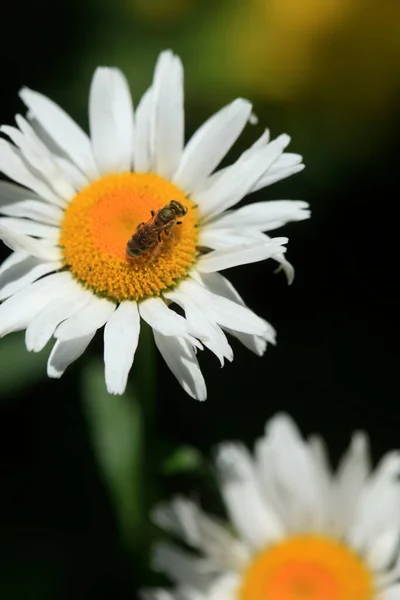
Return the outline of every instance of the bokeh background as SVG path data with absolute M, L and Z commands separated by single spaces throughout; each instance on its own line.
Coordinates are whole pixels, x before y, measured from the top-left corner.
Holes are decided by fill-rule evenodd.
M 239 95 L 251 99 L 260 123 L 248 127 L 228 158 L 233 159 L 268 126 L 274 136 L 284 131 L 292 135 L 291 151 L 304 154 L 307 170 L 254 195 L 256 199 L 305 199 L 312 205 L 313 219 L 283 228 L 290 239 L 288 257 L 296 267 L 296 280 L 290 288 L 268 262 L 240 267 L 227 273 L 252 309 L 269 320 L 278 330 L 278 345 L 260 359 L 232 341 L 236 360 L 221 370 L 217 359 L 206 351 L 200 358 L 208 384 L 209 400 L 200 404 L 186 396 L 156 353 L 139 354 L 128 393 L 122 399 L 106 395 L 103 382 L 101 336 L 59 382 L 46 380 L 47 349 L 38 356 L 25 352 L 23 335 L 15 334 L 0 341 L 0 531 L 1 599 L 134 599 L 140 586 L 164 581 L 148 569 L 149 546 L 159 534 L 150 524 L 147 515 L 152 504 L 177 492 L 188 493 L 216 512 L 222 511 L 209 460 L 218 441 L 242 438 L 249 446 L 262 431 L 266 419 L 281 409 L 292 413 L 306 434 L 319 430 L 328 439 L 334 464 L 354 429 L 365 428 L 371 433 L 373 459 L 389 448 L 400 446 L 400 417 L 398 407 L 398 370 L 397 221 L 400 115 L 400 3 L 389 0 L 77 0 L 22 2 L 18 0 L 1 4 L 0 65 L 1 69 L 0 122 L 9 124 L 23 108 L 17 93 L 23 84 L 48 94 L 87 128 L 87 100 L 91 74 L 97 65 L 117 65 L 127 74 L 136 103 L 151 80 L 155 60 L 162 49 L 171 48 L 182 57 L 185 68 L 187 138 L 213 112 Z

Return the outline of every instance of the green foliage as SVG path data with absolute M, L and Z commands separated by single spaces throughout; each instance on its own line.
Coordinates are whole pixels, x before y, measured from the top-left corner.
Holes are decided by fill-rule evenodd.
M 203 464 L 203 457 L 199 450 L 198 450 L 192 446 L 180 446 L 171 453 L 162 465 L 162 473 L 168 476 L 181 474 L 190 472 L 199 471 Z
M 2 398 L 12 393 L 20 392 L 24 388 L 32 385 L 44 378 L 46 375 L 46 364 L 48 356 L 45 351 L 38 353 L 28 352 L 25 346 L 23 333 L 9 335 L 0 342 L 0 397 Z
M 137 539 L 143 516 L 142 487 L 141 474 L 142 452 L 142 418 L 140 405 L 136 397 L 129 391 L 121 396 L 112 396 L 107 393 L 104 381 L 104 369 L 102 361 L 99 359 L 87 365 L 83 374 L 83 394 L 93 446 L 99 467 L 109 490 L 122 533 L 126 543 L 131 546 L 133 538 Z

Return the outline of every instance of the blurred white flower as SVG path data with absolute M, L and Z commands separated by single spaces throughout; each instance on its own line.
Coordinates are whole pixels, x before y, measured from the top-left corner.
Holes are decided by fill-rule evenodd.
M 180 538 L 196 553 L 166 543 L 158 546 L 155 553 L 155 568 L 165 572 L 177 584 L 173 591 L 157 590 L 146 592 L 144 597 L 159 600 L 395 600 L 400 599 L 400 481 L 400 454 L 396 452 L 387 453 L 374 471 L 370 466 L 367 437 L 362 433 L 355 434 L 335 473 L 330 468 L 323 440 L 317 436 L 304 441 L 292 420 L 287 415 L 279 415 L 267 423 L 265 436 L 257 441 L 253 457 L 241 444 L 225 443 L 220 448 L 216 459 L 221 491 L 230 519 L 229 526 L 204 513 L 194 502 L 179 498 L 155 511 L 154 518 L 159 525 Z

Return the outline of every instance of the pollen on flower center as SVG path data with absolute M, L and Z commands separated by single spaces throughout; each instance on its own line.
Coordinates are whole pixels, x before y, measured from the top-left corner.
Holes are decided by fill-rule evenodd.
M 95 292 L 120 302 L 128 299 L 139 300 L 156 295 L 173 286 L 188 273 L 196 258 L 197 226 L 198 217 L 195 205 L 177 186 L 157 175 L 145 173 L 125 173 L 106 176 L 90 184 L 75 196 L 66 210 L 62 224 L 60 240 L 65 264 L 80 282 Z M 180 224 L 172 227 L 168 236 L 161 232 L 160 239 L 150 249 L 134 259 L 126 256 L 126 243 L 136 231 L 139 224 L 151 220 L 151 211 L 157 211 L 172 201 L 176 200 L 188 209 Z
M 343 545 L 327 538 L 316 536 L 295 536 L 275 545 L 261 553 L 250 566 L 245 574 L 240 593 L 240 600 L 370 600 L 374 598 L 372 577 L 368 569 L 355 553 Z

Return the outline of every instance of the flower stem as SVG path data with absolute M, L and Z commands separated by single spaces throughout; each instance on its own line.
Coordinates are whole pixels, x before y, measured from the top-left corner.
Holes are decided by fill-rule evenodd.
M 133 371 L 126 392 L 121 396 L 111 396 L 106 392 L 104 382 L 104 369 L 102 361 L 98 360 L 87 366 L 84 372 L 83 392 L 88 421 L 94 452 L 113 505 L 121 538 L 127 549 L 136 555 L 146 542 L 146 533 L 148 526 L 148 491 L 151 487 L 151 473 L 147 472 L 145 460 L 146 452 L 146 440 L 153 438 L 154 425 L 155 373 L 154 343 L 151 337 L 151 329 L 143 327 L 141 333 Z

